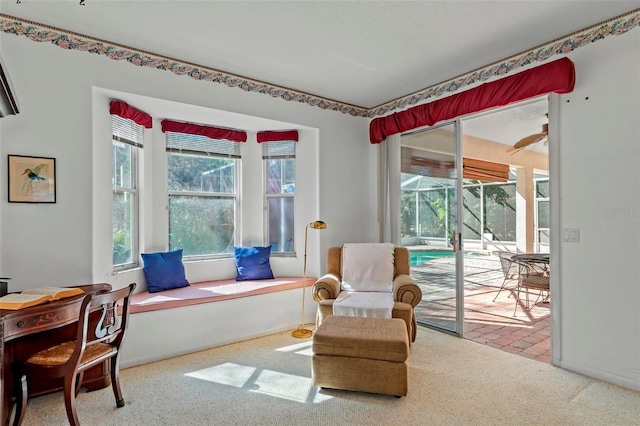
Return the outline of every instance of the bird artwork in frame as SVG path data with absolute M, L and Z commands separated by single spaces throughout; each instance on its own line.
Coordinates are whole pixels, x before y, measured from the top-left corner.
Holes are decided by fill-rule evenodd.
M 56 203 L 55 158 L 14 155 L 8 155 L 8 201 L 19 203 Z

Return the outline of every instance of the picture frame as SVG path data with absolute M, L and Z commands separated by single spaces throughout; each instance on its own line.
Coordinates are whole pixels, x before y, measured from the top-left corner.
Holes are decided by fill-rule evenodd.
M 8 155 L 8 201 L 12 203 L 56 203 L 56 167 L 55 158 L 17 155 Z

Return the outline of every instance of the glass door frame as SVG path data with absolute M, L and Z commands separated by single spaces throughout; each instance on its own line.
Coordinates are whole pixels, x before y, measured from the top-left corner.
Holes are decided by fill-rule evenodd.
M 457 213 L 456 218 L 457 222 L 456 226 L 457 230 L 456 237 L 456 261 L 455 265 L 456 285 L 456 330 L 455 334 L 460 337 L 464 337 L 464 323 L 465 319 L 464 310 L 464 233 L 463 194 L 463 171 L 462 134 L 463 136 L 462 120 L 459 118 L 453 121 L 454 127 L 454 155 L 456 167 L 456 205 Z
M 456 119 L 433 126 L 411 131 L 401 136 L 407 136 L 423 132 L 427 132 L 448 126 L 453 126 L 452 148 L 455 171 L 455 176 L 449 178 L 455 180 L 453 187 L 455 191 L 455 204 L 456 212 L 455 219 L 456 221 L 455 226 L 456 232 L 453 242 L 456 249 L 454 257 L 455 263 L 453 269 L 454 279 L 453 292 L 455 300 L 453 309 L 445 311 L 451 315 L 455 315 L 454 321 L 450 328 L 444 325 L 440 325 L 426 321 L 419 321 L 421 325 L 461 337 L 463 337 L 464 325 L 464 249 L 463 220 L 463 199 L 462 194 L 463 180 L 462 141 L 461 120 Z M 446 236 L 447 239 L 453 237 L 450 231 Z M 447 212 L 445 220 L 449 220 L 449 215 Z M 449 208 L 448 199 L 445 205 Z M 423 298 L 426 303 L 430 301 Z M 396 189 L 400 192 L 400 186 Z M 399 147 L 401 151 L 402 142 Z M 402 220 L 400 215 L 398 220 Z M 398 225 L 398 230 L 402 227 Z

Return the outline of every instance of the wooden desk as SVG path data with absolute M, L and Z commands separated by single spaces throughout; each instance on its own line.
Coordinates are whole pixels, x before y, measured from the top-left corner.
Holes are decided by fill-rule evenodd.
M 0 310 L 0 420 L 2 425 L 6 424 L 9 414 L 9 404 L 14 384 L 11 372 L 11 366 L 14 360 L 23 359 L 41 350 L 59 343 L 75 338 L 77 330 L 77 319 L 65 314 L 64 307 L 72 305 L 74 301 L 84 297 L 84 294 L 50 302 L 19 310 Z M 110 385 L 110 365 L 106 363 L 84 373 L 83 386 L 90 390 L 96 390 Z M 29 395 L 39 395 L 54 392 L 62 389 L 62 381 L 30 384 Z M 99 284 L 74 286 L 82 289 L 87 293 L 95 293 L 112 290 L 110 284 L 103 283 Z M 51 315 L 50 311 L 53 306 L 61 308 L 56 315 Z M 97 318 L 93 318 L 90 325 L 97 324 Z

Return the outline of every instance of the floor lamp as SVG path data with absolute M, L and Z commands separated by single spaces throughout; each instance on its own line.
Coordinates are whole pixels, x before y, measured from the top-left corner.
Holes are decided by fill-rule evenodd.
M 292 332 L 292 336 L 298 338 L 307 338 L 312 337 L 313 331 L 304 328 L 305 297 L 306 287 L 306 283 L 307 247 L 307 237 L 309 228 L 316 229 L 326 229 L 326 223 L 322 221 L 314 221 L 314 222 L 307 224 L 305 228 L 304 260 L 303 275 L 302 300 L 302 307 L 301 320 L 300 324 L 297 329 Z

